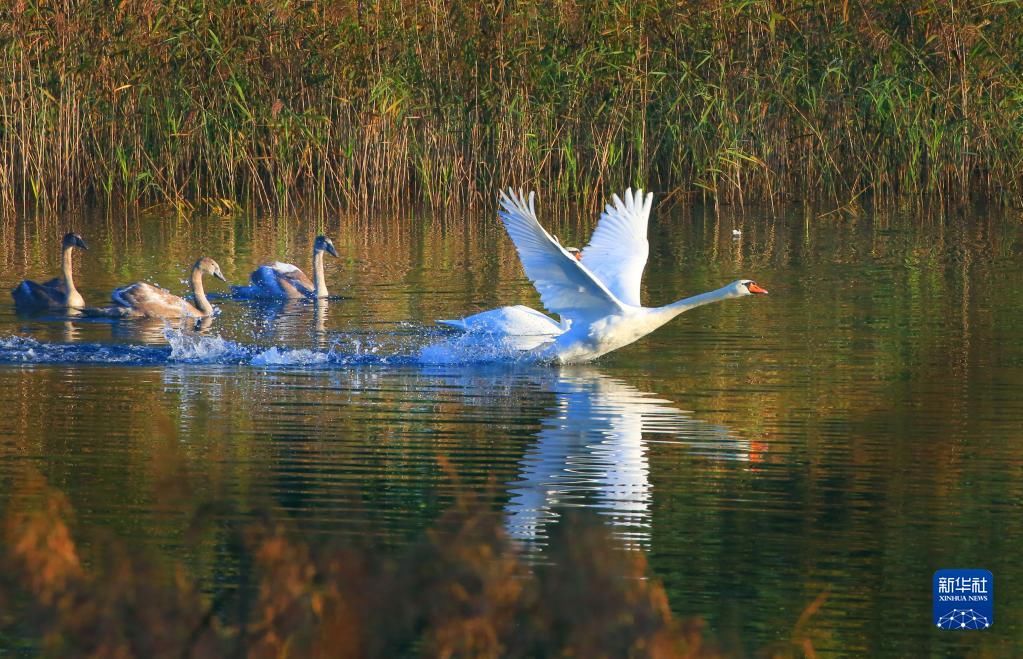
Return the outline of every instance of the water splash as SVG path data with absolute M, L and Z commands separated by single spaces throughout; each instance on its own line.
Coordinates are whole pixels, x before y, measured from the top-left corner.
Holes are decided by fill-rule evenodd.
M 167 346 L 142 345 L 126 343 L 50 343 L 23 336 L 0 337 L 0 364 L 73 364 L 78 363 L 132 365 L 187 364 L 212 365 L 246 365 L 263 368 L 326 368 L 348 366 L 481 365 L 535 364 L 540 361 L 535 352 L 524 352 L 503 341 L 469 334 L 453 336 L 423 347 L 420 340 L 409 341 L 407 337 L 384 336 L 350 335 L 338 337 L 328 347 L 321 349 L 249 344 L 168 326 L 162 330 Z
M 418 362 L 425 365 L 464 365 L 497 363 L 506 364 L 529 364 L 542 363 L 544 358 L 539 350 L 526 350 L 511 337 L 498 336 L 490 333 L 468 332 L 456 334 L 421 348 L 418 352 Z
M 29 337 L 12 336 L 0 339 L 0 364 L 99 364 L 144 365 L 165 363 L 170 355 L 167 347 L 116 344 L 86 343 L 44 343 Z
M 250 362 L 253 366 L 271 366 L 275 367 L 286 366 L 302 366 L 325 365 L 331 361 L 331 354 L 307 349 L 289 349 L 272 347 L 255 355 Z
M 169 361 L 196 363 L 243 363 L 249 360 L 250 356 L 249 349 L 235 342 L 224 339 L 218 336 L 206 336 L 167 327 L 164 331 L 164 336 L 171 348 Z

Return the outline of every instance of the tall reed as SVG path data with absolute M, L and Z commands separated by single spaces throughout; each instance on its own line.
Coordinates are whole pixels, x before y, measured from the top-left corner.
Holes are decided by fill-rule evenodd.
M 529 185 L 595 206 L 608 190 L 640 183 L 682 200 L 695 198 L 734 203 L 796 199 L 854 200 L 865 194 L 892 201 L 930 196 L 953 202 L 979 198 L 1017 204 L 1023 199 L 1023 32 L 1022 4 L 930 1 L 865 3 L 777 0 L 642 0 L 633 3 L 521 2 L 319 0 L 299 3 L 288 0 L 12 0 L 0 9 L 0 209 L 36 204 L 52 208 L 115 197 L 135 203 L 237 200 L 276 210 L 311 200 L 328 206 L 407 201 L 467 204 L 493 198 L 496 186 Z

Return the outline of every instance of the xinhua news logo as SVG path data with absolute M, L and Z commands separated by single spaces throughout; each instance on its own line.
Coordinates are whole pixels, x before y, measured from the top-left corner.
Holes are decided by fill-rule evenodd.
M 993 606 L 994 580 L 991 572 L 983 569 L 943 569 L 935 572 L 933 578 L 933 614 L 935 626 L 941 629 L 962 631 L 987 629 L 994 623 Z

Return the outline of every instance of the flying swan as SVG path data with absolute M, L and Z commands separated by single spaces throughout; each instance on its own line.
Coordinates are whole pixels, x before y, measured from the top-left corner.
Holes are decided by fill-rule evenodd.
M 288 263 L 276 262 L 259 266 L 250 274 L 250 286 L 232 286 L 232 294 L 237 297 L 248 298 L 296 299 L 311 298 L 327 298 L 328 294 L 324 272 L 324 251 L 338 258 L 338 254 L 331 240 L 326 235 L 320 235 L 315 239 L 313 249 L 313 281 L 297 266 Z
M 649 250 L 647 230 L 653 195 L 628 189 L 623 199 L 613 194 L 612 204 L 607 204 L 589 244 L 578 259 L 542 228 L 536 217 L 533 191 L 527 197 L 510 189 L 501 193 L 499 215 L 518 252 L 526 274 L 535 286 L 546 309 L 561 316 L 561 323 L 535 310 L 520 305 L 487 311 L 459 320 L 443 320 L 437 322 L 469 332 L 484 334 L 505 340 L 519 350 L 540 350 L 541 357 L 569 363 L 590 361 L 642 338 L 682 313 L 703 305 L 727 299 L 751 295 L 763 295 L 769 292 L 750 279 L 739 279 L 719 289 L 655 308 L 641 307 L 640 285 Z
M 11 291 L 16 307 L 23 310 L 56 309 L 78 309 L 85 306 L 84 299 L 74 286 L 72 267 L 72 251 L 76 248 L 88 250 L 84 240 L 76 233 L 67 233 L 62 240 L 62 259 L 61 276 L 45 282 L 41 284 L 31 280 L 24 280 Z

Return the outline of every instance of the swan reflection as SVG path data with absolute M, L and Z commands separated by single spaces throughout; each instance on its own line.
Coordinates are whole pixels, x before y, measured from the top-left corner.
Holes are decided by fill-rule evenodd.
M 214 325 L 214 317 L 208 316 L 200 318 L 177 318 L 173 319 L 151 318 L 144 318 L 134 319 L 129 322 L 111 322 L 107 320 L 91 320 L 95 323 L 110 323 L 110 337 L 123 342 L 132 343 L 137 342 L 147 344 L 166 344 L 168 331 L 174 331 L 207 335 Z
M 289 473 L 304 473 L 302 488 L 290 481 L 286 488 L 272 488 L 296 507 L 316 507 L 314 495 L 300 505 L 294 492 L 317 491 L 332 487 L 323 474 L 351 473 L 352 463 L 337 463 L 337 447 L 363 447 L 363 439 L 342 435 L 324 443 L 323 409 L 335 410 L 336 418 L 373 417 L 394 441 L 373 442 L 373 450 L 397 460 L 420 460 L 455 450 L 474 467 L 501 474 L 507 496 L 502 498 L 504 525 L 509 536 L 531 550 L 545 547 L 553 524 L 568 510 L 584 508 L 594 511 L 626 545 L 643 548 L 650 546 L 657 477 L 650 465 L 682 463 L 696 455 L 714 461 L 750 461 L 755 447 L 723 426 L 700 421 L 668 401 L 588 367 L 549 368 L 456 368 L 404 370 L 341 369 L 256 372 L 243 380 L 211 376 L 218 391 L 210 396 L 210 372 L 190 369 L 164 369 L 165 381 L 181 392 L 182 420 L 202 414 L 194 409 L 200 401 L 214 400 L 231 409 L 244 409 L 247 417 L 269 408 L 287 409 L 288 441 L 276 445 L 277 465 Z M 528 429 L 526 437 L 505 429 L 485 448 L 475 443 L 480 434 L 492 436 L 501 427 Z M 443 446 L 436 444 L 436 430 L 424 434 L 423 428 L 437 428 L 447 438 Z M 309 460 L 309 453 L 324 451 L 323 459 Z M 314 391 L 322 392 L 315 406 L 309 406 Z M 244 386 L 244 396 L 231 388 Z M 656 449 L 659 460 L 650 459 Z
M 649 454 L 652 445 L 675 445 L 689 456 L 698 455 L 717 460 L 750 460 L 751 443 L 734 435 L 728 428 L 697 420 L 670 402 L 589 367 L 579 366 L 500 373 L 468 372 L 444 378 L 461 389 L 467 405 L 486 405 L 520 399 L 519 392 L 530 389 L 554 396 L 554 402 L 540 423 L 541 427 L 518 464 L 518 478 L 508 483 L 509 500 L 505 506 L 505 527 L 511 538 L 536 546 L 546 545 L 548 528 L 569 508 L 594 509 L 627 544 L 643 547 L 649 545 L 653 494 Z
M 243 326 L 251 327 L 251 338 L 259 343 L 286 344 L 294 342 L 295 337 L 311 337 L 314 347 L 322 349 L 330 348 L 330 336 L 326 328 L 326 322 L 329 305 L 328 299 L 319 299 L 312 301 L 301 299 L 261 299 L 247 303 L 243 310 L 241 320 Z
M 650 476 L 649 446 L 657 441 L 682 444 L 690 454 L 699 453 L 722 459 L 748 459 L 748 443 L 732 435 L 728 429 L 698 421 L 666 400 L 659 399 L 624 382 L 589 369 L 562 369 L 544 385 L 556 396 L 554 412 L 544 420 L 535 442 L 521 459 L 519 479 L 510 484 L 510 499 L 505 508 L 507 532 L 515 539 L 543 545 L 547 539 L 547 528 L 566 508 L 592 507 L 615 529 L 615 534 L 630 544 L 644 546 L 649 545 L 653 488 Z

